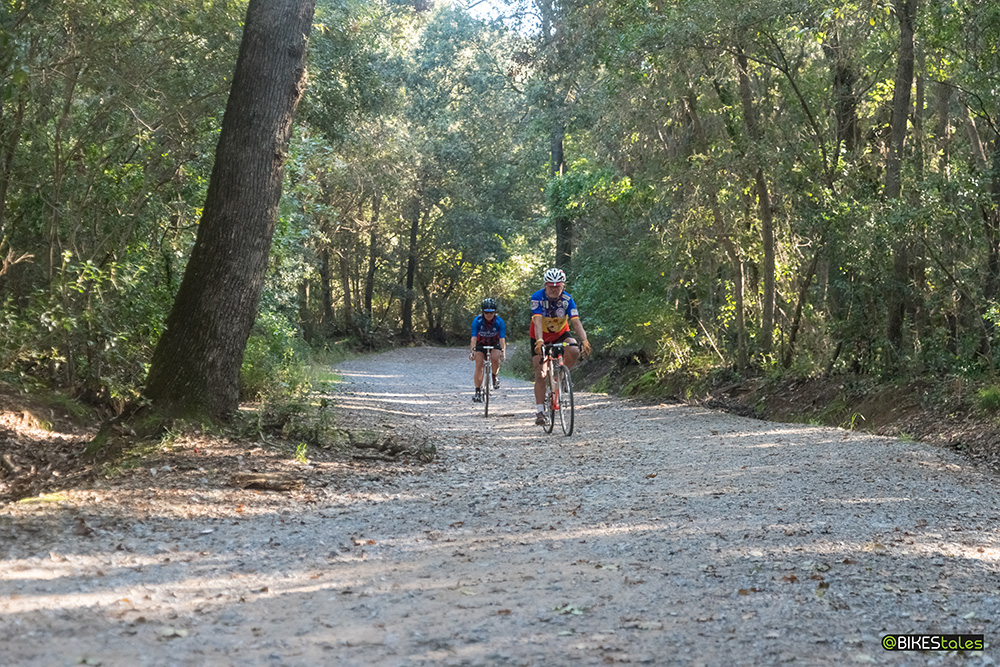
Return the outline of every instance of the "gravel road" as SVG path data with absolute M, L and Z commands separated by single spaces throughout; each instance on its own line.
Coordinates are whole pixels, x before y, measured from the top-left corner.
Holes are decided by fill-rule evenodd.
M 834 429 L 762 422 L 683 405 L 651 405 L 578 392 L 576 431 L 570 438 L 534 427 L 530 383 L 506 378 L 486 420 L 471 399 L 472 365 L 460 349 L 414 348 L 344 362 L 336 400 L 348 425 L 382 424 L 436 446 L 435 461 L 316 463 L 302 468 L 309 484 L 294 494 L 221 488 L 165 465 L 133 475 L 131 488 L 78 489 L 51 503 L 23 503 L 0 508 L 0 663 L 7 665 L 589 665 L 610 664 L 693 665 L 994 664 L 1000 615 L 1000 494 L 997 477 L 948 450 Z M 984 651 L 886 651 L 886 634 L 985 635 Z

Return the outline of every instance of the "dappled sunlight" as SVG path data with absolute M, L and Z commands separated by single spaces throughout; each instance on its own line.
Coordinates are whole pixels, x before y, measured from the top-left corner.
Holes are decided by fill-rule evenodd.
M 332 384 L 349 384 L 347 378 L 356 379 L 383 379 L 406 378 L 406 372 L 401 373 L 385 374 L 364 373 L 353 371 L 346 371 L 338 369 L 337 374 L 337 378 L 331 381 Z

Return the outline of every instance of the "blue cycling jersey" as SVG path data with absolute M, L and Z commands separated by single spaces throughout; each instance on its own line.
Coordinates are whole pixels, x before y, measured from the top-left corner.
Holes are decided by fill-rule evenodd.
M 498 346 L 500 339 L 505 339 L 505 324 L 502 318 L 495 315 L 492 322 L 487 321 L 481 313 L 473 320 L 471 328 L 471 336 L 477 338 L 477 343 L 481 345 L 491 345 Z

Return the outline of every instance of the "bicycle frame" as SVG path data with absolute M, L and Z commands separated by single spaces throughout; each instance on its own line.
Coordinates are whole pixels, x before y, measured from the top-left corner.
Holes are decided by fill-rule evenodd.
M 482 351 L 484 355 L 482 379 L 480 385 L 484 406 L 484 418 L 488 417 L 490 397 L 492 390 L 492 361 L 491 356 L 493 349 L 499 349 L 495 346 L 482 345 L 484 346 L 477 346 L 477 352 Z
M 554 428 L 555 416 L 559 415 L 560 422 L 565 435 L 571 435 L 574 427 L 574 410 L 572 384 L 569 367 L 564 364 L 563 353 L 566 347 L 579 345 L 577 343 L 544 343 L 541 364 L 541 373 L 546 385 L 546 396 L 545 403 L 548 413 L 545 431 L 550 434 Z

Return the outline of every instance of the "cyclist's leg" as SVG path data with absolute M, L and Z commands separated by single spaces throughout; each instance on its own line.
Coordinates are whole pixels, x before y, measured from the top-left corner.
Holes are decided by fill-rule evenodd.
M 546 389 L 544 380 L 541 375 L 542 365 L 541 363 L 542 359 L 541 355 L 532 354 L 532 364 L 534 375 L 534 392 L 536 419 L 537 424 L 537 414 L 544 414 L 546 408 L 544 406 Z M 533 352 L 534 349 L 535 339 L 532 338 L 528 340 Z
M 580 355 L 580 347 L 573 345 L 565 348 L 563 353 L 564 357 L 564 362 L 568 368 L 572 368 L 579 359 Z M 563 342 L 575 344 L 577 341 L 572 336 L 566 336 L 563 340 Z
M 541 363 L 542 358 L 541 355 L 532 355 L 532 364 L 534 375 L 534 396 L 536 405 L 544 403 L 545 393 L 545 384 L 541 375 L 542 366 Z M 532 350 L 534 345 L 534 339 L 531 339 Z
M 499 371 L 500 359 L 500 349 L 495 349 L 491 351 L 491 375 L 494 388 L 499 388 L 499 384 L 497 375 Z
M 491 352 L 491 372 L 494 376 L 498 373 L 499 369 L 500 359 L 500 349 L 492 349 Z

